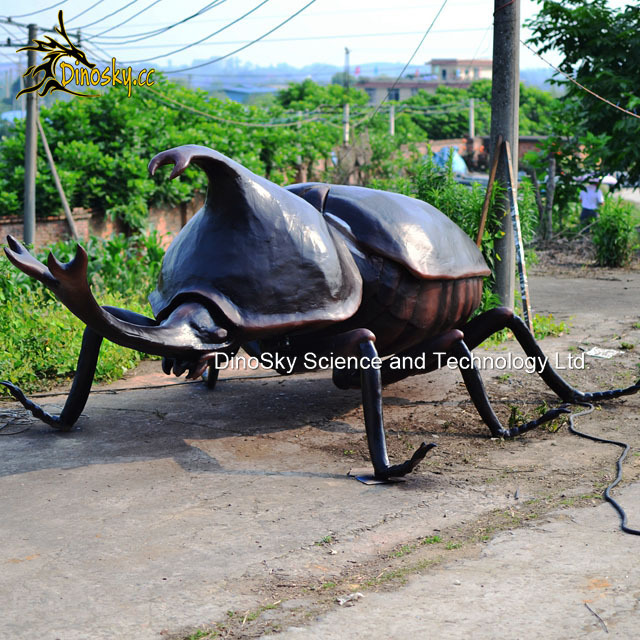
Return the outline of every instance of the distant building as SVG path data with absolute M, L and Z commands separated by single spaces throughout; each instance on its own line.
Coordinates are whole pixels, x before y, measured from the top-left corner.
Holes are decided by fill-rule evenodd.
M 482 60 L 478 59 L 470 60 L 448 59 L 433 59 L 427 63 L 431 69 L 431 73 L 442 82 L 447 83 L 467 83 L 482 79 L 492 79 L 492 60 Z
M 415 95 L 421 90 L 434 93 L 438 86 L 446 86 L 458 88 L 468 88 L 472 82 L 482 79 L 492 79 L 492 60 L 484 60 L 434 59 L 427 63 L 430 67 L 429 74 L 420 78 L 403 78 L 398 81 L 392 79 L 378 80 L 363 79 L 356 84 L 357 88 L 364 90 L 369 96 L 369 104 L 374 107 L 384 100 L 403 101 Z

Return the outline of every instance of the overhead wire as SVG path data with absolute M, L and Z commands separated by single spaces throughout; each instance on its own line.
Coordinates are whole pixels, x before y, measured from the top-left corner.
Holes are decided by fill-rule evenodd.
M 102 36 L 102 35 L 120 27 L 121 26 L 134 19 L 143 13 L 157 4 L 163 0 L 154 0 L 153 2 L 143 9 L 134 15 L 127 18 L 122 22 L 107 29 L 99 34 L 94 35 L 96 36 L 91 36 L 91 38 L 96 38 Z
M 57 2 L 47 7 L 28 13 L 12 16 L 10 18 L 21 18 L 30 16 L 38 14 L 53 8 L 57 8 L 66 3 L 69 0 L 62 0 L 61 2 Z
M 442 12 L 448 1 L 449 0 L 444 0 L 438 11 L 423 36 L 420 42 L 396 79 L 380 103 L 370 115 L 363 118 L 360 122 L 355 124 L 354 127 L 355 128 L 366 122 L 367 119 L 371 120 L 378 112 L 388 98 L 390 91 L 396 88 L 401 78 L 426 39 L 438 18 Z
M 584 91 L 612 107 L 626 114 L 636 118 L 640 118 L 640 115 L 627 109 L 623 108 L 593 91 L 585 86 L 563 71 L 548 61 L 525 42 L 521 40 L 519 41 L 537 56 L 544 62 L 558 73 L 577 86 Z
M 119 13 L 127 8 L 132 5 L 138 2 L 140 0 L 132 0 L 120 8 L 103 17 L 98 19 L 91 23 L 89 23 L 80 27 L 76 27 L 76 29 L 81 30 L 89 27 L 99 23 Z
M 246 49 L 256 43 L 262 40 L 289 22 L 296 17 L 310 6 L 316 2 L 316 0 L 311 0 L 307 4 L 270 30 L 243 46 L 215 59 L 185 68 L 165 71 L 166 74 L 178 73 L 207 66 L 232 56 Z
M 186 110 L 207 118 L 229 124 L 244 126 L 251 128 L 295 127 L 304 124 L 322 121 L 322 117 L 303 119 L 298 118 L 289 122 L 272 122 L 260 123 L 234 120 L 214 115 L 172 99 L 146 85 L 145 90 L 155 94 L 154 99 L 174 109 Z
M 227 0 L 214 0 L 203 7 L 195 13 L 177 22 L 170 25 L 149 31 L 135 34 L 130 34 L 119 36 L 108 36 L 104 39 L 124 39 L 124 41 L 118 44 L 127 44 L 135 42 L 159 35 L 187 22 L 192 19 L 201 15 L 225 2 Z M 100 34 L 96 35 L 89 35 L 90 38 L 97 38 Z M 126 40 L 126 38 L 134 38 L 131 40 Z
M 368 38 L 377 38 L 390 37 L 419 35 L 423 33 L 422 31 L 409 31 L 405 32 L 386 32 L 364 33 L 338 34 L 288 37 L 271 39 L 270 42 L 289 42 L 313 40 L 322 40 Z M 480 31 L 483 29 L 472 27 L 461 29 L 445 29 L 432 31 L 434 33 L 455 33 Z M 217 42 L 218 45 L 228 45 L 239 44 L 246 41 L 242 40 L 234 40 L 232 41 Z M 142 45 L 135 47 L 128 47 L 126 48 L 137 49 L 157 47 L 157 45 Z M 113 46 L 126 46 L 127 43 L 113 43 Z M 181 46 L 181 43 L 172 43 L 172 46 L 178 45 Z M 115 35 L 112 39 L 116 39 Z
M 65 21 L 67 25 L 71 22 L 75 20 L 83 15 L 92 9 L 101 4 L 104 0 L 97 0 L 94 4 L 84 10 L 75 16 L 71 18 L 66 19 L 66 21 Z
M 164 54 L 154 56 L 149 58 L 129 61 L 124 62 L 128 64 L 134 64 L 148 61 L 176 54 L 199 44 L 229 28 L 256 11 L 271 0 L 263 0 L 260 3 L 244 14 L 236 19 L 198 41 L 184 46 L 183 47 Z

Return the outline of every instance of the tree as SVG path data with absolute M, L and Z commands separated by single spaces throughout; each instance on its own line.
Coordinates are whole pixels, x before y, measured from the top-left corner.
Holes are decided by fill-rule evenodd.
M 536 46 L 541 56 L 550 51 L 558 51 L 563 58 L 558 68 L 577 82 L 607 100 L 635 114 L 639 109 L 637 70 L 640 66 L 640 7 L 634 4 L 618 9 L 610 7 L 605 0 L 595 0 L 588 2 L 581 0 L 537 0 L 542 6 L 540 13 L 526 24 L 534 33 L 528 42 Z M 573 143 L 573 149 L 568 149 L 565 135 L 564 150 L 589 157 L 589 163 L 603 173 L 619 172 L 621 182 L 633 185 L 640 184 L 640 148 L 637 144 L 640 134 L 640 118 L 622 112 L 586 91 L 563 75 L 556 74 L 551 82 L 565 87 L 566 93 L 560 99 L 564 107 L 561 120 Z

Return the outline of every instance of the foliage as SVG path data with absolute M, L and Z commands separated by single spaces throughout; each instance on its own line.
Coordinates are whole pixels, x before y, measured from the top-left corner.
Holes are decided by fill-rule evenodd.
M 283 108 L 307 111 L 330 106 L 342 108 L 343 104 L 348 101 L 350 105 L 365 105 L 368 101 L 368 95 L 363 91 L 352 87 L 347 91 L 341 84 L 320 85 L 309 79 L 299 83 L 290 83 L 287 89 L 280 90 L 275 98 Z
M 599 212 L 599 216 L 593 228 L 593 240 L 596 250 L 596 260 L 600 266 L 618 267 L 625 266 L 630 260 L 637 245 L 638 236 L 632 222 L 634 213 L 633 205 L 618 198 L 607 197 Z
M 0 366 L 4 377 L 29 391 L 45 388 L 53 383 L 63 381 L 74 373 L 81 343 L 84 324 L 59 303 L 52 294 L 39 283 L 12 266 L 3 255 L 1 261 L 0 300 L 3 310 L 0 316 Z M 157 235 L 125 237 L 120 235 L 107 240 L 91 238 L 88 246 L 89 252 L 88 279 L 100 304 L 122 307 L 149 315 L 145 296 L 153 289 L 163 253 Z M 97 368 L 96 380 L 108 381 L 121 377 L 126 370 L 133 367 L 143 356 L 137 352 L 104 340 Z M 75 254 L 75 243 L 57 243 L 52 249 L 59 260 L 68 261 Z M 46 251 L 38 252 L 39 259 L 46 259 Z
M 313 168 L 321 158 L 327 158 L 340 141 L 339 115 L 335 116 L 336 123 L 321 121 L 318 114 L 306 114 L 298 126 L 279 126 L 297 121 L 299 105 L 293 98 L 287 102 L 295 112 L 287 112 L 283 103 L 264 108 L 218 100 L 202 90 L 194 91 L 169 82 L 157 75 L 153 91 L 139 86 L 128 98 L 125 89 L 117 87 L 95 98 L 77 98 L 68 102 L 59 101 L 41 111 L 41 120 L 71 207 L 86 207 L 121 220 L 131 229 L 142 229 L 146 223 L 148 206 L 174 205 L 191 200 L 196 190 L 205 190 L 205 178 L 201 171 L 188 169 L 180 180 L 168 181 L 165 169 L 149 180 L 146 169 L 148 160 L 159 151 L 184 144 L 199 144 L 215 148 L 257 173 L 265 176 L 277 183 L 293 182 L 300 167 Z M 11 134 L 0 141 L 0 194 L 3 204 L 1 215 L 20 215 L 23 206 L 24 158 L 24 122 L 17 121 Z M 50 215 L 60 209 L 59 198 L 43 153 L 38 155 L 36 195 L 39 215 Z M 330 98 L 338 104 L 344 89 L 337 87 L 317 88 L 321 99 Z M 349 100 L 366 101 L 366 94 L 352 89 Z
M 637 69 L 640 65 L 640 9 L 633 3 L 621 9 L 610 7 L 606 0 L 596 0 L 586 3 L 581 0 L 537 0 L 542 6 L 539 14 L 527 23 L 533 34 L 529 42 L 536 46 L 540 55 L 550 51 L 558 51 L 562 57 L 559 69 L 585 87 L 613 103 L 634 113 L 640 105 L 640 99 L 637 95 Z M 563 113 L 560 122 L 564 123 L 565 130 L 556 130 L 554 134 L 559 137 L 568 132 L 573 143 L 571 150 L 575 156 L 579 150 L 599 167 L 601 173 L 622 172 L 621 178 L 630 185 L 640 182 L 640 149 L 636 143 L 640 133 L 640 119 L 617 110 L 584 90 L 563 76 L 558 75 L 551 81 L 564 87 L 566 93 L 561 99 Z
M 474 98 L 474 112 L 475 130 L 480 135 L 489 135 L 491 116 L 491 81 L 485 79 L 472 83 L 468 89 L 440 85 L 433 94 L 421 90 L 414 96 L 400 103 L 396 123 L 396 129 L 398 134 L 410 140 L 439 139 L 455 138 L 467 135 L 469 128 L 469 99 Z M 550 120 L 548 114 L 556 100 L 549 92 L 536 88 L 520 85 L 520 135 L 547 135 L 550 131 Z

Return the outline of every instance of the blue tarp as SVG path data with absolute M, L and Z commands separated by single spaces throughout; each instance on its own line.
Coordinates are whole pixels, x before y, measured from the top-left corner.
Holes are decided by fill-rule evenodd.
M 467 174 L 469 171 L 465 162 L 458 152 L 458 148 L 454 146 L 455 147 L 444 147 L 439 151 L 433 155 L 433 162 L 438 166 L 445 168 L 448 166 L 449 156 L 453 154 L 452 165 L 453 173 L 463 174 Z

